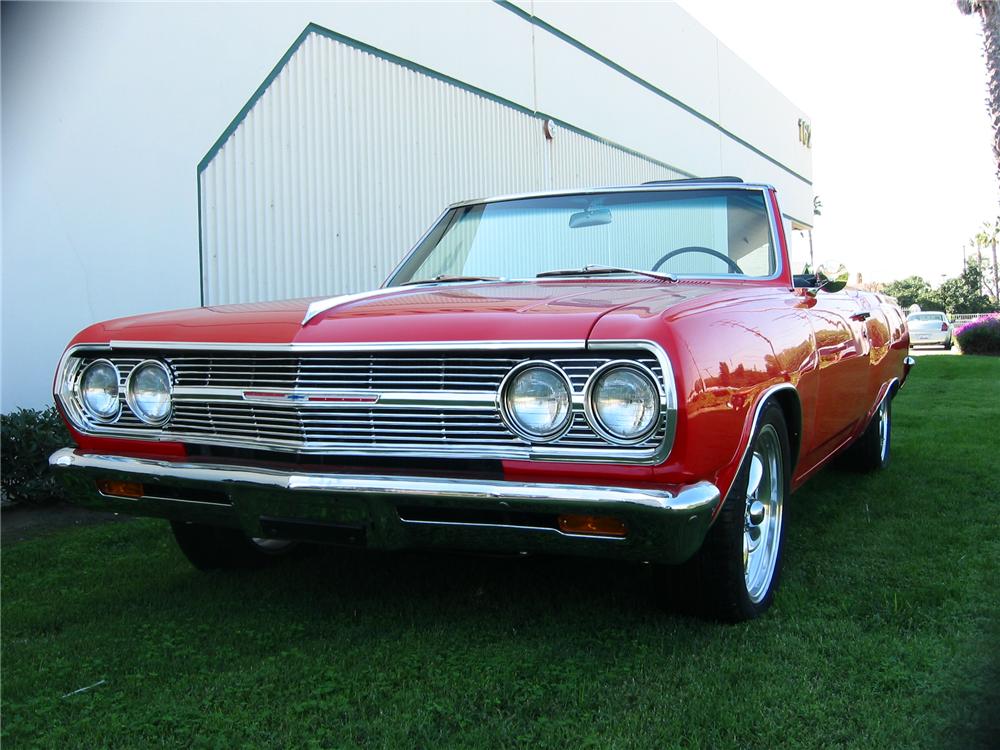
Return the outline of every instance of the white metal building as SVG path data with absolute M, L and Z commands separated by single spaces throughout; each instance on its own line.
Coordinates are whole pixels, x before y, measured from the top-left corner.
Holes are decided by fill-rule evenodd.
M 802 129 L 808 118 L 675 4 L 632 3 L 480 2 L 447 4 L 3 5 L 3 410 L 48 404 L 51 374 L 62 348 L 75 331 L 96 320 L 169 308 L 349 292 L 375 287 L 448 202 L 466 198 L 538 189 L 623 184 L 673 177 L 732 174 L 777 185 L 788 225 L 807 226 L 812 216 L 811 158 Z

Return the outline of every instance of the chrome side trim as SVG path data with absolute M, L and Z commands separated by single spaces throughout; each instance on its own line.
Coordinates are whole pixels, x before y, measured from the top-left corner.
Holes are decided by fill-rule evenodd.
M 82 454 L 71 448 L 64 448 L 53 453 L 49 460 L 50 465 L 58 470 L 79 469 L 179 480 L 217 483 L 223 486 L 248 485 L 304 492 L 330 492 L 351 495 L 392 496 L 396 501 L 405 502 L 411 499 L 473 500 L 499 502 L 506 500 L 527 501 L 556 501 L 573 505 L 602 504 L 637 506 L 680 513 L 695 513 L 712 506 L 718 501 L 719 491 L 712 483 L 700 482 L 686 486 L 677 491 L 582 485 L 514 482 L 488 480 L 421 477 L 304 473 L 211 464 L 166 461 L 118 456 Z

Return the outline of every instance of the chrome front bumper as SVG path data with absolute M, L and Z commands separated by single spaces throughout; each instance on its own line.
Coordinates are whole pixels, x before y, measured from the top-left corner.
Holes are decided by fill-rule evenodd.
M 222 464 L 85 454 L 67 447 L 50 456 L 50 464 L 73 495 L 74 502 L 111 511 L 240 528 L 253 537 L 284 536 L 351 543 L 379 549 L 434 547 L 490 551 L 545 552 L 681 563 L 700 547 L 720 498 L 719 490 L 710 482 L 656 489 L 407 476 L 305 472 Z M 562 532 L 553 521 L 560 513 L 611 516 L 627 524 L 626 537 L 596 536 Z M 102 479 L 142 483 L 143 495 L 136 499 L 101 494 L 96 483 Z

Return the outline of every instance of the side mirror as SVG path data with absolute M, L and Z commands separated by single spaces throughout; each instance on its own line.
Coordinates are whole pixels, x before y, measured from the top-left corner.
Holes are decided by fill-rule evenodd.
M 820 266 L 816 272 L 816 287 L 811 291 L 813 296 L 820 290 L 832 293 L 841 291 L 846 287 L 849 277 L 846 267 L 842 264 L 827 263 Z

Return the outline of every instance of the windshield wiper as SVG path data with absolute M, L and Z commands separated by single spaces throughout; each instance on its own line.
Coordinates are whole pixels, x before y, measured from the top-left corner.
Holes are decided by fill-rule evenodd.
M 546 271 L 536 274 L 536 278 L 567 276 L 577 276 L 611 274 L 630 274 L 639 275 L 663 281 L 676 282 L 678 278 L 672 274 L 625 268 L 594 265 L 588 265 L 578 269 L 565 269 Z
M 469 276 L 441 274 L 428 279 L 413 280 L 401 283 L 399 286 L 436 283 L 452 283 L 482 281 L 500 281 L 502 277 L 482 276 Z

